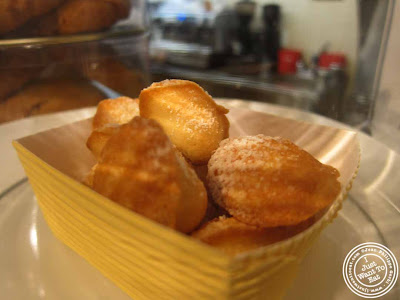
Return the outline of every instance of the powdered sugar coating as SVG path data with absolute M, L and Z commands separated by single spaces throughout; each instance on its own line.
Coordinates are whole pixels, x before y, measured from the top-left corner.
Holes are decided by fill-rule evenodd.
M 219 147 L 212 156 L 208 164 L 208 174 L 207 178 L 211 192 L 215 201 L 242 222 L 263 227 L 293 225 L 307 219 L 333 202 L 340 190 L 340 185 L 336 178 L 340 175 L 337 170 L 329 166 L 322 164 L 306 152 L 288 140 L 280 137 L 272 137 L 261 135 L 251 136 L 227 139 L 221 142 Z

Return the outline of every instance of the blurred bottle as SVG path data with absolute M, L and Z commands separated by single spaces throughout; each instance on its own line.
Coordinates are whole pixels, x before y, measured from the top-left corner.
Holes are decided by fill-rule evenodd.
M 256 5 L 255 2 L 243 0 L 236 3 L 235 9 L 238 16 L 238 21 L 239 25 L 237 34 L 241 49 L 239 54 L 245 56 L 253 53 L 253 41 L 251 32 L 250 28 L 250 24 L 253 18 Z
M 346 56 L 342 53 L 324 52 L 320 54 L 318 61 L 318 83 L 324 87 L 320 88 L 323 92 L 322 102 L 318 103 L 317 112 L 334 119 L 341 120 L 343 117 L 344 97 L 347 86 L 348 78 L 346 70 L 347 64 Z
M 263 30 L 263 40 L 264 52 L 265 60 L 271 64 L 272 70 L 276 71 L 278 59 L 278 54 L 280 47 L 280 19 L 281 21 L 280 6 L 278 5 L 272 4 L 263 6 L 263 11 L 262 18 L 264 27 Z

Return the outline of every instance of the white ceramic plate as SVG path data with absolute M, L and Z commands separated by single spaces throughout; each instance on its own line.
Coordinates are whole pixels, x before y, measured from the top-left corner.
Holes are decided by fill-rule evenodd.
M 33 192 L 27 180 L 24 179 L 6 190 L 0 197 L 0 299 L 30 299 L 84 300 L 99 299 L 130 300 L 127 295 L 82 258 L 54 237 L 46 223 L 35 200 Z M 361 299 L 348 289 L 343 280 L 341 271 L 344 258 L 353 247 L 363 242 L 372 241 L 385 244 L 385 235 L 378 228 L 372 219 L 355 201 L 350 198 L 345 203 L 337 219 L 323 233 L 320 239 L 312 248 L 300 267 L 300 273 L 285 299 L 289 300 L 296 299 Z M 380 299 L 399 299 L 399 289 L 394 288 L 391 292 Z

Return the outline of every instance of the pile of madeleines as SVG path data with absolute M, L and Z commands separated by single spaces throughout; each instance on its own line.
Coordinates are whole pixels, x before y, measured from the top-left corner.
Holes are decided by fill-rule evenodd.
M 93 130 L 87 141 L 87 145 L 97 161 L 84 181 L 89 187 L 130 210 L 217 248 L 229 255 L 233 255 L 281 241 L 299 233 L 312 225 L 315 220 L 336 198 L 340 192 L 339 173 L 335 168 L 325 165 L 287 139 L 260 135 L 229 138 L 229 122 L 226 116 L 228 110 L 214 102 L 211 96 L 194 82 L 182 80 L 164 80 L 142 90 L 138 99 L 123 97 L 100 102 L 93 120 Z

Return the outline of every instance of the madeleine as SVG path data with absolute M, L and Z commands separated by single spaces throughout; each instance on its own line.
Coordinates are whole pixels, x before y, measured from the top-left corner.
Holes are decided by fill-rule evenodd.
M 161 82 L 155 83 L 141 92 L 139 99 L 140 115 L 143 117 L 153 119 L 159 122 L 173 143 L 183 154 L 187 158 L 194 164 L 202 164 L 207 163 L 212 153 L 218 146 L 220 141 L 228 137 L 229 133 L 229 122 L 225 115 L 228 110 L 216 104 L 210 95 L 194 82 L 183 80 L 166 80 Z
M 262 135 L 255 135 L 224 140 L 209 161 L 207 178 L 208 186 L 215 201 L 241 222 L 261 227 L 287 226 L 297 224 L 309 218 L 330 205 L 336 199 L 342 187 L 338 181 L 339 173 L 335 168 L 321 163 L 311 155 L 286 139 L 278 137 L 270 137 Z
M 120 126 L 116 132 L 109 138 L 102 151 L 98 163 L 87 180 L 95 191 L 131 210 L 164 225 L 185 233 L 193 230 L 199 225 L 205 214 L 207 207 L 207 195 L 203 184 L 190 166 L 172 144 L 157 122 L 139 117 L 135 117 L 128 123 Z

